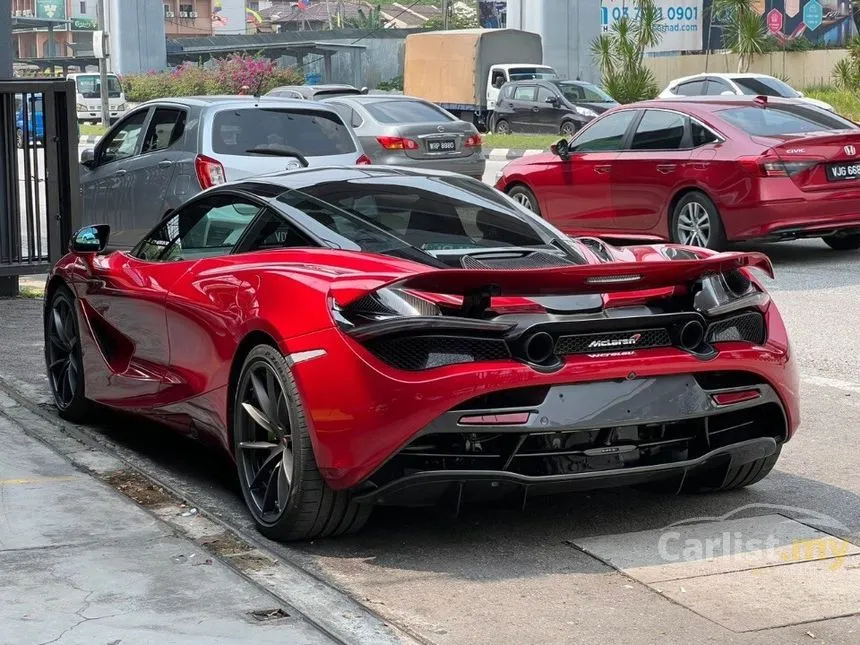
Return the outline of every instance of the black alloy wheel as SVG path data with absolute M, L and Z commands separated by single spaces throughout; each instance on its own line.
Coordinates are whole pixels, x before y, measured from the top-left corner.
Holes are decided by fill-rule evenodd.
M 318 470 L 298 390 L 284 356 L 271 345 L 258 345 L 247 355 L 236 385 L 232 414 L 232 430 L 238 473 L 243 496 L 260 531 L 268 537 L 278 540 L 303 540 L 355 532 L 364 526 L 373 507 L 354 503 L 350 491 L 335 491 L 329 487 Z
M 92 405 L 85 397 L 85 383 L 75 298 L 66 287 L 59 287 L 54 293 L 45 312 L 45 355 L 49 384 L 56 406 L 61 417 L 75 421 L 83 421 L 91 410 Z

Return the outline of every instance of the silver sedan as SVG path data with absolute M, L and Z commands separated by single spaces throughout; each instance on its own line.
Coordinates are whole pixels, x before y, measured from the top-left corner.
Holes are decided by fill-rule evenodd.
M 322 102 L 338 111 L 347 124 L 351 125 L 366 154 L 374 164 L 452 171 L 480 179 L 484 176 L 486 161 L 483 153 L 481 136 L 473 125 L 458 119 L 448 112 L 434 104 L 419 98 L 394 95 L 371 95 L 326 98 Z

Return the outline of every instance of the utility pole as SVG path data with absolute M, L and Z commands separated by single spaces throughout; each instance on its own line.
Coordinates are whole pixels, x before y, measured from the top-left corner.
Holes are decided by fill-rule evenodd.
M 14 201 L 11 195 L 14 188 L 7 186 L 8 179 L 16 176 L 8 166 L 18 163 L 15 153 L 8 157 L 4 154 L 0 154 L 0 261 L 9 260 L 6 249 L 15 247 L 10 242 L 11 232 L 10 227 L 12 211 Z M 0 12 L 0 79 L 12 80 L 13 76 L 12 53 L 11 11 L 3 8 Z M 0 297 L 17 296 L 19 289 L 18 276 L 0 276 Z M 14 136 L 13 132 L 5 128 L 0 131 L 0 150 L 14 150 L 10 139 Z M 16 212 L 13 217 L 20 217 Z M 17 239 L 14 244 L 18 245 Z
M 442 8 L 443 26 L 444 31 L 449 29 L 449 13 L 450 11 L 449 0 L 442 0 L 441 6 Z
M 107 75 L 107 64 L 108 46 L 107 33 L 105 15 L 105 0 L 98 0 L 97 5 L 97 37 L 101 37 L 101 47 L 95 46 L 99 64 L 100 87 L 101 109 L 101 119 L 103 127 L 108 127 L 110 124 L 108 84 Z

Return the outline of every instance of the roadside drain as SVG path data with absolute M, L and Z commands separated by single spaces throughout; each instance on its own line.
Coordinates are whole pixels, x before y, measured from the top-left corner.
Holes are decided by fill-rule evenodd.
M 172 496 L 162 488 L 156 485 L 149 479 L 131 469 L 125 469 L 106 473 L 103 477 L 107 483 L 142 506 L 149 508 L 153 508 L 172 502 Z
M 257 621 L 262 622 L 266 622 L 290 617 L 290 614 L 280 608 L 271 609 L 257 610 L 249 612 L 249 615 Z

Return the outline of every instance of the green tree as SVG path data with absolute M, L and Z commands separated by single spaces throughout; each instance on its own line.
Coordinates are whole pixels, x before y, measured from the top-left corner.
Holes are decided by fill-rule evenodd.
M 854 37 L 847 43 L 848 55 L 837 62 L 833 70 L 833 76 L 835 83 L 840 89 L 852 92 L 856 92 L 860 85 L 860 37 Z
M 724 37 L 725 44 L 730 51 L 738 56 L 738 73 L 747 72 L 755 57 L 768 51 L 768 35 L 766 30 L 764 17 L 758 14 L 752 0 L 714 0 L 712 9 L 715 14 L 722 15 L 725 26 Z
M 372 30 L 379 28 L 383 23 L 383 19 L 381 13 L 381 5 L 378 3 L 366 13 L 362 8 L 358 8 L 358 17 L 351 17 L 344 20 L 341 26 L 350 28 Z
M 600 35 L 592 42 L 591 49 L 602 75 L 605 90 L 620 103 L 628 103 L 653 98 L 659 92 L 653 72 L 644 65 L 644 55 L 647 48 L 656 46 L 660 42 L 662 35 L 659 30 L 660 14 L 653 0 L 639 0 L 637 5 L 638 11 L 635 19 L 627 16 L 623 17 L 614 23 L 609 32 Z

